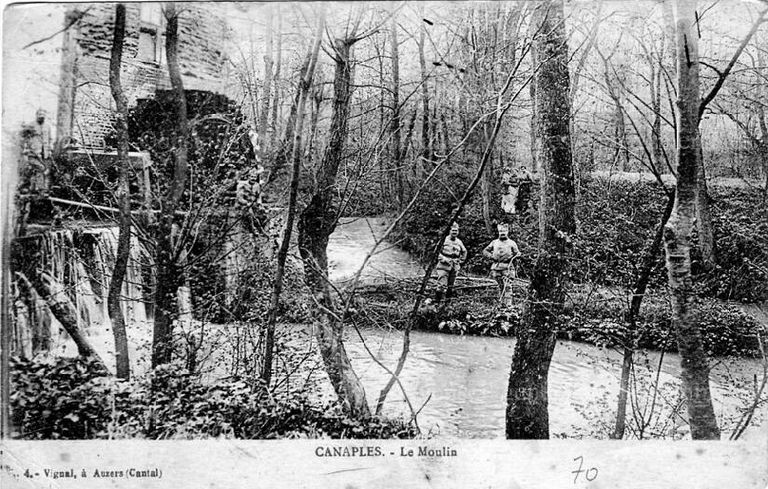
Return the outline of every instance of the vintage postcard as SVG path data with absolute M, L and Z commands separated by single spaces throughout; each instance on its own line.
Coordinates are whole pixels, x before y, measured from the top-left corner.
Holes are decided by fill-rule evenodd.
M 3 487 L 55 488 L 365 488 L 768 487 L 768 2 L 761 0 L 513 0 L 505 1 L 19 3 L 4 6 L 2 29 L 2 423 L 0 482 Z

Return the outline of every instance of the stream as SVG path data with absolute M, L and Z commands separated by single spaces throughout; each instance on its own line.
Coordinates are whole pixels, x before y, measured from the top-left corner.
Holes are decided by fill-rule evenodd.
M 401 381 L 414 409 L 421 409 L 418 419 L 422 431 L 438 436 L 484 438 L 503 437 L 505 401 L 509 369 L 515 342 L 513 338 L 496 338 L 413 331 L 410 350 Z M 548 394 L 549 398 L 550 429 L 552 437 L 607 438 L 614 421 L 621 363 L 621 352 L 582 343 L 558 341 L 550 369 Z M 635 388 L 627 407 L 627 419 L 636 429 L 635 415 L 649 420 L 642 436 L 648 438 L 681 438 L 687 435 L 686 408 L 681 404 L 680 355 L 646 351 L 637 354 Z M 761 377 L 762 367 L 760 360 L 734 357 L 713 358 L 711 382 L 715 411 L 725 439 L 746 406 L 753 400 L 754 376 Z M 332 281 L 342 282 L 353 276 L 376 239 L 385 231 L 387 222 L 379 218 L 366 219 L 344 219 L 331 238 L 329 245 L 329 268 Z M 364 282 L 418 276 L 423 268 L 405 252 L 384 241 L 362 277 Z M 369 404 L 374 406 L 379 393 L 389 376 L 367 353 L 359 336 L 346 328 L 347 349 L 352 362 L 366 389 Z M 383 329 L 366 329 L 361 331 L 367 346 L 383 364 L 393 369 L 402 348 L 402 332 Z M 409 417 L 410 411 L 401 390 L 395 384 L 384 407 L 384 414 Z M 768 415 L 768 410 L 763 404 L 742 438 L 763 437 L 761 426 Z M 659 389 L 654 394 L 657 372 Z
M 505 402 L 509 370 L 515 342 L 513 338 L 465 336 L 416 331 L 411 334 L 410 352 L 400 379 L 414 410 L 420 410 L 417 420 L 423 432 L 436 436 L 486 438 L 503 437 Z M 621 361 L 620 352 L 583 343 L 558 341 L 550 369 L 548 392 L 551 437 L 608 438 L 615 416 Z M 627 421 L 634 432 L 628 432 L 627 437 L 641 438 L 636 426 L 644 424 L 643 438 L 683 438 L 687 436 L 686 408 L 680 404 L 680 356 L 647 351 L 636 354 L 635 375 L 627 410 Z M 725 439 L 745 409 L 754 401 L 755 382 L 762 378 L 762 363 L 756 359 L 725 357 L 712 359 L 711 385 L 715 410 Z M 374 407 L 380 391 L 389 378 L 388 373 L 372 359 L 365 346 L 388 368 L 394 369 L 402 347 L 402 333 L 394 330 L 369 328 L 361 331 L 362 338 L 348 326 L 345 331 L 346 347 L 356 372 L 362 379 L 370 405 Z M 342 286 L 352 279 L 376 240 L 382 237 L 389 222 L 383 218 L 344 219 L 330 238 L 328 253 L 330 279 Z M 86 333 L 95 349 L 114 368 L 114 341 L 106 310 L 106 288 L 93 289 L 94 271 L 63 253 L 52 255 L 50 266 L 64 276 L 65 263 L 73 262 L 78 308 L 90 325 Z M 383 241 L 361 276 L 361 283 L 379 283 L 404 278 L 420 278 L 424 271 L 419 263 L 392 243 Z M 151 327 L 143 307 L 129 308 L 132 327 L 128 327 L 129 353 L 134 374 L 139 375 L 147 369 Z M 325 377 L 309 326 L 290 327 L 300 351 L 311 352 L 320 397 L 331 399 L 335 397 Z M 117 242 L 114 233 L 96 229 L 92 232 L 95 237 L 94 269 L 109 269 L 106 258 Z M 399 387 L 395 384 L 384 407 L 384 414 L 409 418 L 411 412 Z M 53 351 L 62 356 L 76 356 L 78 351 L 53 319 Z M 743 438 L 764 437 L 768 408 L 765 402 L 757 411 Z M 123 291 L 131 304 L 142 306 L 138 271 L 129 268 L 130 286 Z M 62 233 L 51 238 L 64 251 L 73 237 Z M 208 333 L 225 332 L 229 325 L 206 325 Z M 185 330 L 193 325 L 189 316 L 177 325 Z M 758 307 L 755 316 L 765 323 L 764 311 Z M 133 263 L 141 260 L 140 249 L 137 245 Z M 660 389 L 651 388 L 658 381 Z

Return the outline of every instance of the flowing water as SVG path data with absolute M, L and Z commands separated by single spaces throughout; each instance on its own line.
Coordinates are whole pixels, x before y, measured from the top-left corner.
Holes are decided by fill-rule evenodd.
M 329 273 L 330 280 L 337 283 L 343 283 L 353 279 L 377 239 L 382 238 L 391 221 L 383 218 L 343 218 L 329 239 L 328 251 Z M 398 248 L 388 241 L 383 241 L 374 252 L 361 275 L 361 280 L 367 283 L 378 283 L 396 279 L 420 277 L 423 273 L 423 268 L 406 252 Z
M 504 435 L 504 411 L 508 377 L 515 339 L 463 336 L 415 331 L 411 333 L 410 353 L 400 380 L 414 409 L 423 408 L 418 417 L 422 430 L 441 435 L 467 437 L 500 437 Z M 621 361 L 621 352 L 576 342 L 558 341 L 550 369 L 548 395 L 550 402 L 550 428 L 553 436 L 606 437 L 611 430 L 616 408 Z M 640 424 L 630 419 L 643 414 L 649 421 L 643 437 L 682 437 L 687 432 L 686 411 L 680 396 L 680 357 L 675 354 L 663 355 L 659 352 L 640 352 L 636 359 L 634 386 L 628 407 L 628 423 L 636 428 Z M 715 359 L 711 379 L 714 403 L 725 438 L 744 407 L 751 403 L 754 376 L 763 373 L 760 361 L 730 357 Z M 332 278 L 338 281 L 353 276 L 376 238 L 380 237 L 388 223 L 382 219 L 356 219 L 343 221 L 329 242 L 329 255 Z M 418 276 L 422 269 L 408 254 L 384 241 L 363 277 L 364 280 L 385 280 L 389 278 Z M 347 349 L 372 406 L 389 375 L 371 358 L 358 335 L 347 332 Z M 361 332 L 367 346 L 384 365 L 394 368 L 402 347 L 402 333 L 397 331 L 367 329 Z M 408 416 L 411 412 L 400 389 L 395 384 L 384 409 L 384 413 Z M 761 436 L 758 427 L 768 415 L 765 406 L 756 413 L 752 427 L 744 436 Z
M 415 411 L 421 409 L 418 419 L 422 430 L 438 436 L 503 437 L 506 385 L 515 339 L 462 336 L 414 331 L 411 335 L 410 353 L 400 380 Z M 621 359 L 621 353 L 582 343 L 558 341 L 549 375 L 550 425 L 553 436 L 607 437 L 614 417 Z M 114 363 L 112 331 L 106 308 L 106 291 L 116 245 L 116 229 L 100 228 L 87 230 L 89 251 L 86 258 L 73 255 L 73 237 L 70 231 L 58 231 L 45 238 L 47 263 L 42 264 L 57 282 L 74 293 L 81 323 L 94 346 L 111 368 Z M 643 352 L 638 355 L 628 411 L 629 424 L 636 427 L 635 415 L 651 418 L 643 437 L 680 437 L 686 434 L 685 407 L 680 405 L 680 359 L 678 355 Z M 761 363 L 753 359 L 717 358 L 711 376 L 715 409 L 726 436 L 745 406 L 752 401 L 755 375 L 760 378 L 762 371 Z M 389 221 L 378 218 L 344 220 L 329 241 L 329 268 L 332 281 L 343 283 L 354 276 L 376 239 L 382 236 Z M 149 344 L 151 340 L 151 316 L 144 306 L 141 266 L 148 258 L 137 240 L 133 246 L 123 298 L 129 321 L 128 332 L 133 373 L 138 375 L 147 368 Z M 361 277 L 364 283 L 375 283 L 394 279 L 419 277 L 424 269 L 408 254 L 384 240 Z M 380 390 L 388 379 L 388 374 L 371 358 L 358 335 L 347 330 L 347 349 L 357 372 L 365 386 L 369 402 L 373 406 Z M 394 368 L 402 346 L 402 332 L 380 329 L 368 329 L 361 332 L 366 346 L 383 365 Z M 385 414 L 407 416 L 411 411 L 400 388 L 396 385 L 391 392 L 384 409 Z M 74 346 L 53 319 L 53 348 L 59 355 L 77 355 Z M 760 426 L 768 416 L 765 403 L 757 412 L 745 437 L 762 436 Z M 305 347 L 311 341 L 305 329 L 301 341 Z M 35 307 L 47 309 L 42 302 Z M 657 382 L 660 389 L 650 388 Z
M 510 365 L 515 339 L 449 335 L 438 333 L 415 331 L 411 333 L 410 352 L 400 381 L 416 411 L 426 402 L 418 418 L 422 430 L 442 435 L 465 437 L 503 437 L 505 400 Z M 582 343 L 558 341 L 549 373 L 550 427 L 553 436 L 606 437 L 611 430 L 616 408 L 621 361 L 620 352 Z M 686 433 L 685 408 L 680 403 L 680 356 L 667 353 L 662 359 L 660 352 L 641 352 L 636 359 L 637 399 L 628 406 L 628 418 L 635 412 L 654 413 L 644 436 L 682 437 Z M 751 381 L 753 374 L 762 372 L 758 362 L 749 359 L 723 358 L 722 363 L 713 369 L 711 380 L 715 409 L 723 430 L 727 432 L 751 397 Z M 358 335 L 348 334 L 347 349 L 372 405 L 389 376 L 366 352 Z M 383 364 L 393 369 L 402 347 L 402 332 L 367 329 L 362 331 L 367 346 Z M 409 417 L 411 412 L 400 389 L 396 385 L 388 398 L 384 413 Z M 660 358 L 662 363 L 655 403 L 651 386 L 655 381 Z M 755 425 L 761 424 L 768 414 L 764 408 L 756 416 Z M 746 434 L 754 436 L 755 429 Z

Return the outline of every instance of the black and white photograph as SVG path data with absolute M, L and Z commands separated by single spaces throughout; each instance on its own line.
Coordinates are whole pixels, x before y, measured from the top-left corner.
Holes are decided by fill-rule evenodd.
M 2 439 L 20 451 L 57 446 L 141 447 L 136 442 L 163 442 L 163 451 L 243 440 L 290 440 L 307 453 L 292 461 L 299 467 L 369 457 L 390 464 L 411 458 L 470 466 L 486 440 L 557 440 L 567 446 L 638 447 L 658 459 L 663 452 L 681 487 L 723 487 L 719 463 L 699 461 L 698 483 L 680 450 L 743 450 L 743 488 L 768 485 L 768 461 L 768 434 L 768 0 L 609 0 L 409 1 L 368 2 L 31 3 L 6 5 L 2 25 Z M 10 469 L 4 459 L 3 477 L 27 487 L 77 487 L 84 480 L 138 487 L 172 477 L 170 466 Z M 612 487 L 607 469 L 569 451 L 562 487 Z M 104 445 L 66 445 L 77 439 Z

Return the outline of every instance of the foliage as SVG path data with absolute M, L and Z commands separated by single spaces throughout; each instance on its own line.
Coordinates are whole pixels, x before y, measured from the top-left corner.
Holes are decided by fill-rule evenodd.
M 572 278 L 577 283 L 630 287 L 635 282 L 642 254 L 657 229 L 666 198 L 657 183 L 651 182 L 610 181 L 598 178 L 583 181 L 577 207 L 578 231 L 575 239 Z M 768 219 L 760 191 L 755 189 L 714 187 L 712 191 L 714 224 L 717 241 L 718 263 L 716 269 L 706 272 L 695 266 L 701 257 L 695 241 L 692 254 L 697 290 L 701 296 L 728 300 L 759 301 L 768 299 Z M 413 209 L 394 233 L 393 240 L 422 261 L 428 260 L 453 202 L 452 196 L 437 185 L 426 190 Z M 488 233 L 483 222 L 480 198 L 474 198 L 459 221 L 462 226 L 460 237 L 468 250 L 467 271 L 488 274 L 489 265 L 480 252 L 495 235 Z M 527 219 L 516 219 L 510 234 L 517 242 L 523 255 L 519 263 L 522 277 L 531 268 L 536 253 L 538 222 L 535 212 Z M 651 278 L 651 288 L 666 284 L 666 273 L 661 256 Z M 455 172 L 449 177 L 453 188 L 461 188 L 462 172 Z M 505 219 L 495 203 L 492 217 L 496 222 Z
M 606 347 L 621 347 L 635 343 L 638 348 L 676 352 L 677 346 L 671 324 L 671 309 L 668 303 L 659 296 L 647 296 L 633 331 L 624 320 L 627 305 L 623 297 L 615 297 L 609 300 L 590 300 L 576 299 L 560 322 L 557 333 L 560 339 L 579 341 Z M 443 309 L 424 307 L 419 311 L 415 325 L 416 329 L 454 334 L 504 337 L 514 335 L 524 313 L 524 297 L 516 296 L 514 304 L 507 306 L 496 306 L 495 293 L 488 297 L 486 292 L 463 292 Z M 694 305 L 696 322 L 702 330 L 704 341 L 709 355 L 759 356 L 757 333 L 763 331 L 758 321 L 735 305 L 702 298 Z M 376 310 L 382 308 L 381 298 L 384 294 L 368 294 L 362 299 L 363 308 L 372 312 L 360 317 L 361 324 L 373 326 L 385 323 L 401 329 L 406 323 L 412 298 L 404 294 L 398 295 L 390 294 L 386 306 L 387 313 L 384 317 L 374 316 Z
M 717 263 L 714 269 L 702 273 L 697 284 L 700 294 L 717 297 L 727 300 L 738 300 L 750 302 L 768 301 L 768 211 L 763 196 L 759 190 L 746 188 L 725 188 L 715 187 L 713 191 L 713 222 L 716 241 Z M 699 259 L 698 249 L 694 249 L 692 258 L 695 266 Z
M 93 363 L 79 358 L 44 359 L 30 360 L 14 359 L 12 369 L 13 394 L 11 400 L 14 423 L 23 439 L 174 438 L 202 438 L 217 437 L 259 439 L 282 438 L 409 438 L 415 436 L 415 430 L 402 421 L 377 418 L 354 420 L 344 415 L 338 405 L 317 405 L 301 394 L 269 393 L 260 385 L 233 378 L 207 384 L 174 363 L 160 367 L 144 377 L 126 383 L 104 375 Z
M 636 328 L 633 332 L 623 320 L 622 304 L 619 300 L 611 306 L 604 303 L 581 304 L 573 309 L 567 320 L 568 326 L 564 332 L 568 339 L 583 341 L 604 346 L 621 346 L 634 344 L 639 348 L 677 352 L 677 345 L 671 322 L 671 308 L 667 302 L 656 297 L 647 297 L 637 320 Z M 699 299 L 693 306 L 695 323 L 700 327 L 705 347 L 709 356 L 733 355 L 744 356 L 759 356 L 758 333 L 765 335 L 764 329 L 757 320 L 734 305 L 708 299 Z
M 106 429 L 105 413 L 109 410 L 104 394 L 103 371 L 94 360 L 59 358 L 44 358 L 32 361 L 14 358 L 11 363 L 12 393 L 10 397 L 13 425 L 20 429 L 26 439 L 76 439 L 91 438 L 96 433 Z

